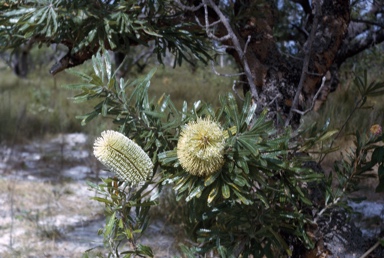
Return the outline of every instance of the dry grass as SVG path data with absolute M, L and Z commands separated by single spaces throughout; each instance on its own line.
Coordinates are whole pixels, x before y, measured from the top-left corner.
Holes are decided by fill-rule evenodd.
M 50 67 L 46 66 L 29 74 L 27 79 L 21 79 L 16 77 L 8 67 L 0 70 L 0 112 L 0 141 L 20 141 L 34 137 L 40 137 L 48 133 L 75 132 L 83 132 L 95 135 L 101 131 L 106 123 L 106 119 L 101 122 L 97 119 L 86 126 L 81 128 L 80 121 L 74 117 L 90 112 L 94 103 L 85 103 L 75 104 L 69 99 L 78 93 L 61 87 L 62 85 L 81 82 L 80 78 L 71 75 L 63 71 L 54 77 L 47 73 Z M 201 67 L 194 71 L 189 68 L 183 67 L 172 68 L 167 66 L 159 66 L 158 70 L 151 82 L 149 93 L 151 98 L 160 98 L 163 93 L 170 95 L 177 107 L 181 107 L 185 99 L 191 108 L 193 102 L 200 100 L 208 102 L 217 107 L 219 101 L 218 96 L 231 90 L 231 86 L 234 78 L 220 77 L 214 75 L 209 67 Z M 92 69 L 88 63 L 77 68 L 87 73 Z M 132 80 L 141 74 L 135 74 L 127 80 Z M 225 68 L 229 72 L 233 70 L 229 68 Z M 144 73 L 150 70 L 149 66 Z

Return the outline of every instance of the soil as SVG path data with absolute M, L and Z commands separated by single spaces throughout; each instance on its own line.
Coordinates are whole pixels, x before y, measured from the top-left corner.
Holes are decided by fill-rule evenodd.
M 98 182 L 100 177 L 108 177 L 107 172 L 101 170 L 91 151 L 93 139 L 89 139 L 85 134 L 64 134 L 37 140 L 24 144 L 10 146 L 6 145 L 0 145 L 0 257 L 82 257 L 85 251 L 92 249 L 89 253 L 90 258 L 99 254 L 103 257 L 108 253 L 103 246 L 103 238 L 96 233 L 102 228 L 105 221 L 103 214 L 103 206 L 90 198 L 96 195 L 87 187 L 87 181 Z M 156 217 L 138 243 L 150 245 L 157 257 L 173 257 L 179 255 L 176 242 L 177 228 L 171 225 L 164 219 Z

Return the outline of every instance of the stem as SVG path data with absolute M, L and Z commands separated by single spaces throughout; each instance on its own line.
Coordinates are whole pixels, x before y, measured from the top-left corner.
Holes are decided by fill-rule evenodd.
M 300 95 L 304 86 L 304 83 L 308 73 L 308 69 L 309 63 L 311 56 L 312 45 L 315 38 L 315 35 L 321 13 L 320 12 L 320 2 L 319 0 L 315 0 L 313 4 L 314 4 L 315 13 L 312 27 L 308 40 L 308 45 L 306 50 L 306 54 L 303 63 L 303 67 L 302 72 L 299 83 L 291 108 L 289 112 L 288 117 L 285 123 L 285 126 L 288 126 L 293 117 L 294 110 L 297 110 L 298 105 L 299 101 Z
M 352 116 L 356 111 L 357 109 L 361 108 L 364 103 L 364 101 L 363 101 L 365 97 L 364 96 L 359 100 L 357 101 L 353 109 L 344 123 L 340 129 L 337 135 L 332 139 L 329 149 L 331 149 L 332 148 L 335 141 L 340 135 L 343 130 L 349 121 L 352 117 Z M 323 157 L 321 157 L 318 163 L 319 164 L 323 161 L 328 154 L 327 152 Z
M 252 97 L 254 100 L 258 100 L 259 98 L 250 67 L 247 60 L 245 56 L 245 52 L 243 50 L 241 46 L 246 44 L 241 44 L 239 39 L 242 39 L 237 35 L 236 35 L 228 21 L 228 20 L 217 5 L 211 0 L 206 0 L 204 1 L 207 5 L 208 3 L 216 13 L 219 16 L 220 20 L 226 29 L 228 33 L 230 39 L 231 39 L 235 49 L 240 58 L 242 59 L 244 67 L 244 72 L 247 78 L 251 91 Z
M 361 256 L 360 258 L 364 258 L 368 257 L 368 255 L 376 249 L 380 244 L 380 240 L 383 240 L 381 239 L 374 244 L 376 245 L 374 245 Z

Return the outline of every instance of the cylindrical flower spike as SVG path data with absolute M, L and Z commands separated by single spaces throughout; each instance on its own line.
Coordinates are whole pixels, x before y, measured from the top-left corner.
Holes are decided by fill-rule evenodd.
M 127 181 L 133 184 L 136 184 L 147 179 L 149 174 L 153 171 L 153 164 L 151 160 L 141 147 L 124 135 L 118 132 L 110 130 L 101 132 L 101 137 L 99 137 L 95 140 L 94 147 L 94 154 L 97 159 L 110 170 L 118 176 L 122 180 Z
M 177 147 L 177 155 L 181 165 L 188 173 L 198 176 L 208 176 L 219 170 L 224 165 L 224 159 L 223 155 L 225 144 L 225 138 L 224 133 L 218 124 L 208 119 L 199 119 L 195 122 L 191 122 L 185 126 L 185 127 L 181 132 Z

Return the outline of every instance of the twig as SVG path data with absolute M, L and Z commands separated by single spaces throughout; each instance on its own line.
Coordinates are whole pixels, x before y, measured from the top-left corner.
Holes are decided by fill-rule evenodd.
M 231 39 L 237 53 L 242 59 L 245 74 L 251 90 L 252 98 L 258 100 L 259 98 L 255 83 L 247 60 L 245 56 L 239 40 L 241 38 L 236 35 L 228 21 L 227 17 L 223 14 L 218 6 L 211 0 L 204 0 L 204 7 L 207 11 L 207 4 L 209 4 L 219 17 L 222 23 L 226 29 L 228 33 L 229 38 Z M 208 14 L 206 11 L 206 24 L 208 21 Z
M 288 126 L 293 116 L 294 110 L 298 108 L 299 98 L 303 88 L 305 79 L 306 79 L 308 72 L 308 68 L 311 55 L 312 45 L 315 37 L 315 33 L 318 25 L 320 13 L 320 0 L 316 0 L 312 3 L 314 4 L 315 13 L 312 27 L 308 41 L 308 45 L 306 50 L 306 54 L 304 59 L 302 72 L 300 80 L 294 99 L 287 119 L 284 126 Z
M 329 147 L 330 150 L 332 148 L 335 141 L 341 134 L 341 133 L 349 121 L 352 117 L 352 116 L 356 110 L 360 108 L 362 103 L 364 104 L 363 99 L 364 101 L 364 97 L 363 97 L 357 101 L 353 109 L 340 129 L 337 135 L 333 138 Z M 328 153 L 327 153 L 318 161 L 318 165 L 319 164 L 324 160 Z
M 185 10 L 187 11 L 191 11 L 194 12 L 198 10 L 202 7 L 203 7 L 203 3 L 202 3 L 197 6 L 189 6 L 182 4 L 179 0 L 175 0 L 175 3 L 180 7 Z
M 359 23 L 363 23 L 376 26 L 383 28 L 384 28 L 384 24 L 383 24 L 376 22 L 368 20 L 362 19 L 356 19 L 352 18 L 351 21 Z
M 195 19 L 198 25 L 203 28 L 206 28 L 206 25 L 201 24 L 201 23 L 197 16 L 195 16 Z M 216 21 L 212 23 L 208 24 L 208 27 L 212 27 L 220 23 L 221 21 L 219 20 L 217 21 Z
M 308 109 L 304 111 L 296 110 L 298 109 L 293 109 L 293 111 L 301 115 L 304 115 L 313 110 L 314 106 L 319 94 L 320 94 L 325 85 L 326 77 L 327 76 L 323 76 L 322 81 L 322 83 L 316 94 L 314 96 L 312 100 L 311 107 Z
M 235 77 L 239 76 L 244 75 L 244 73 L 240 73 L 228 74 L 224 74 L 217 71 L 216 69 L 213 61 L 211 61 L 211 68 L 214 73 L 219 76 L 226 77 Z
M 251 36 L 249 35 L 248 34 L 248 38 L 245 45 L 244 49 L 244 53 L 243 54 L 245 55 L 247 51 L 247 49 L 251 39 Z
M 273 98 L 267 106 L 271 106 L 276 100 L 276 99 L 280 97 L 280 94 L 279 94 Z
M 223 41 L 227 40 L 231 38 L 231 36 L 232 35 L 228 34 L 224 36 L 219 38 L 214 35 L 210 30 L 209 27 L 211 27 L 210 22 L 209 24 L 208 12 L 208 8 L 206 4 L 204 4 L 205 16 L 205 29 L 208 36 L 209 37 L 215 40 L 219 41 Z M 221 21 L 221 16 L 220 19 L 219 21 Z M 217 22 L 218 21 L 214 22 L 217 23 Z
M 375 245 L 374 245 L 361 256 L 360 258 L 364 258 L 368 257 L 368 255 L 376 249 L 380 244 L 380 240 L 376 242 Z
M 243 98 L 239 95 L 237 91 L 238 90 L 237 87 L 238 89 L 237 82 L 235 79 L 233 83 L 232 89 L 236 95 L 240 99 L 243 101 L 244 101 L 244 98 Z

